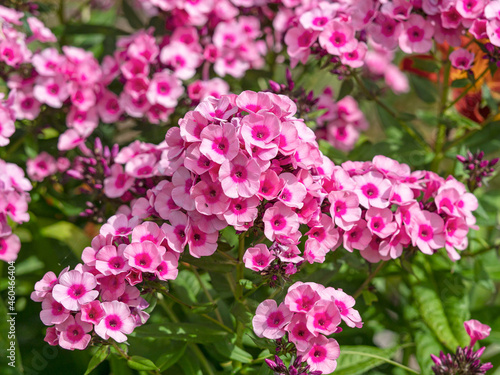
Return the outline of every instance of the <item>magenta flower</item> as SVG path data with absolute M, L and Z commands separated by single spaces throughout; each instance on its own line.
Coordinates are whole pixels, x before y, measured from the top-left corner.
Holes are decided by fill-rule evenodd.
M 390 204 L 389 200 L 392 188 L 392 184 L 389 180 L 384 178 L 382 174 L 378 172 L 372 171 L 363 175 L 355 176 L 353 178 L 357 185 L 355 191 L 358 196 L 361 205 L 366 208 L 374 207 L 381 208 L 387 208 Z
M 265 244 L 258 244 L 253 247 L 247 249 L 243 257 L 243 262 L 245 263 L 245 267 L 254 271 L 258 272 L 263 270 L 268 267 L 271 262 L 276 258 L 269 250 Z
M 432 38 L 434 31 L 434 27 L 420 15 L 416 14 L 412 14 L 404 24 L 404 29 L 399 38 L 399 46 L 404 52 L 409 54 L 414 53 L 427 53 L 431 48 L 433 43 Z
M 110 198 L 116 198 L 120 197 L 134 185 L 135 179 L 126 173 L 124 173 L 122 165 L 118 164 L 113 164 L 110 169 L 111 176 L 105 178 L 104 183 L 104 191 L 106 195 Z
M 330 54 L 339 56 L 346 52 L 349 52 L 355 49 L 358 43 L 357 39 L 354 36 L 354 30 L 348 23 L 336 21 L 330 21 L 319 35 L 319 42 L 321 46 L 327 50 Z
M 217 248 L 218 232 L 212 232 L 208 233 L 202 230 L 199 224 L 202 224 L 193 222 L 188 231 L 187 236 L 187 242 L 189 246 L 190 254 L 194 257 L 198 258 L 202 256 L 208 256 L 213 254 Z
M 298 231 L 299 227 L 298 217 L 296 213 L 282 203 L 278 202 L 266 210 L 263 217 L 264 227 L 264 232 L 267 238 L 272 241 L 278 235 L 288 235 Z
M 420 249 L 423 253 L 431 255 L 436 250 L 445 246 L 444 221 L 438 214 L 427 211 L 416 211 L 412 216 L 411 232 L 412 244 Z
M 319 334 L 329 335 L 333 333 L 337 330 L 337 326 L 341 323 L 341 318 L 339 310 L 336 304 L 330 300 L 318 300 L 307 314 L 307 326 L 310 332 L 315 336 Z
M 21 243 L 19 237 L 16 235 L 12 234 L 4 237 L 0 237 L 0 260 L 7 262 L 14 261 L 16 260 L 21 247 Z
M 213 181 L 205 175 L 205 177 L 192 188 L 190 197 L 193 201 L 197 211 L 205 215 L 222 214 L 226 211 L 230 203 L 230 198 L 224 193 L 222 185 L 218 180 Z
M 257 195 L 262 198 L 269 200 L 276 198 L 278 194 L 284 186 L 285 181 L 279 178 L 277 174 L 273 170 L 269 169 L 260 175 L 260 186 Z
M 162 225 L 162 229 L 166 234 L 167 242 L 170 248 L 175 251 L 179 253 L 183 252 L 184 248 L 187 243 L 187 237 L 188 219 L 187 215 L 179 211 L 174 211 L 169 217 L 170 225 L 166 224 Z
M 303 355 L 303 360 L 308 363 L 311 371 L 321 371 L 322 373 L 329 374 L 333 372 L 337 366 L 337 362 L 336 360 L 340 354 L 340 350 L 338 342 L 334 339 L 328 339 L 324 336 L 320 335 L 310 341 L 311 346 Z
M 124 256 L 125 244 L 120 244 L 117 249 L 114 245 L 109 245 L 102 247 L 96 255 L 96 262 L 95 266 L 103 275 L 107 276 L 112 274 L 115 275 L 127 271 L 131 268 L 126 257 Z
M 365 220 L 360 219 L 350 230 L 345 232 L 343 236 L 343 246 L 347 251 L 352 252 L 354 248 L 361 251 L 367 248 L 372 239 L 372 235 L 370 230 L 367 226 L 367 224 Z
M 474 62 L 475 54 L 464 49 L 460 48 L 453 51 L 449 56 L 452 66 L 458 69 L 463 70 L 469 70 L 472 66 Z
M 99 292 L 94 289 L 97 285 L 95 276 L 88 272 L 82 272 L 75 270 L 71 270 L 59 276 L 59 284 L 55 285 L 52 291 L 52 295 L 55 300 L 63 305 L 67 310 L 76 311 L 80 310 L 80 306 L 89 302 L 97 298 Z
M 262 302 L 257 308 L 256 313 L 252 320 L 252 323 L 255 334 L 259 337 L 264 337 L 270 339 L 278 339 L 284 336 L 285 332 L 285 327 L 291 320 L 292 314 L 283 302 L 278 307 L 276 301 L 268 299 Z
M 345 230 L 350 230 L 361 217 L 361 209 L 359 206 L 359 198 L 354 192 L 346 191 L 333 191 L 329 193 L 328 198 L 331 204 L 330 207 L 330 213 L 336 225 Z
M 161 263 L 162 257 L 166 250 L 164 247 L 155 245 L 152 241 L 145 241 L 141 243 L 134 243 L 127 245 L 123 253 L 123 254 L 128 260 L 128 264 L 133 267 L 144 272 L 154 273 L 156 269 L 159 265 Z
M 280 201 L 287 206 L 300 209 L 303 205 L 303 202 L 307 194 L 307 190 L 303 183 L 299 182 L 296 176 L 291 173 L 286 172 L 279 175 L 279 178 L 283 180 L 285 184 L 282 189 L 277 198 Z
M 296 283 L 289 288 L 286 296 L 284 301 L 290 311 L 298 313 L 308 313 L 312 309 L 316 302 L 320 300 L 321 298 L 317 291 L 308 283 L 298 284 Z
M 161 263 L 158 266 L 155 273 L 160 280 L 173 280 L 177 278 L 178 272 L 178 259 L 174 252 L 167 252 L 163 255 Z
M 309 330 L 307 326 L 307 321 L 305 315 L 298 314 L 294 314 L 290 323 L 286 329 L 288 333 L 289 340 L 294 343 L 298 351 L 301 352 L 305 351 L 309 348 L 311 339 L 315 337 Z
M 50 293 L 42 300 L 42 310 L 40 313 L 40 318 L 43 323 L 48 326 L 55 324 L 59 324 L 65 321 L 70 315 L 70 311 L 65 308 L 62 304 L 54 300 L 54 299 Z
M 477 320 L 472 319 L 464 322 L 464 326 L 467 333 L 471 337 L 470 347 L 473 347 L 476 342 L 485 338 L 490 335 L 491 329 L 488 325 L 483 324 Z
M 183 94 L 184 90 L 181 81 L 166 70 L 154 74 L 147 91 L 147 100 L 152 104 L 159 104 L 167 108 L 172 108 L 176 106 L 178 102 L 178 98 Z
M 225 122 L 222 126 L 214 125 L 209 125 L 202 130 L 200 134 L 200 137 L 202 141 L 200 148 L 200 152 L 208 158 L 216 163 L 221 164 L 225 161 L 234 159 L 238 155 L 239 149 L 239 144 L 236 137 L 236 131 L 234 125 Z
M 59 345 L 63 348 L 69 350 L 75 350 L 73 349 L 83 350 L 87 347 L 90 341 L 91 337 L 89 333 L 92 329 L 92 324 L 85 322 L 81 321 L 81 315 L 79 312 L 75 317 L 69 316 L 63 323 L 59 324 L 55 327 L 59 332 Z
M 251 197 L 256 194 L 259 189 L 260 184 L 259 182 L 261 169 L 255 160 L 247 157 L 241 152 L 233 159 L 224 161 L 220 167 L 219 172 L 219 177 L 223 191 L 229 198 L 236 198 L 240 197 L 247 198 Z
M 373 234 L 381 238 L 385 238 L 391 235 L 398 229 L 398 225 L 393 219 L 393 214 L 391 210 L 387 208 L 382 209 L 373 207 L 370 207 L 366 212 L 365 218 L 367 222 L 368 227 Z
M 355 304 L 355 299 L 347 294 L 341 289 L 335 289 L 329 287 L 319 293 L 323 296 L 325 296 L 329 299 L 333 300 L 339 311 L 341 319 L 350 327 L 353 328 L 355 327 L 360 328 L 364 325 L 363 324 L 361 317 L 358 311 L 352 308 Z
M 81 306 L 81 320 L 85 322 L 91 323 L 97 325 L 105 315 L 104 310 L 100 301 L 95 300 L 91 302 Z
M 127 340 L 126 334 L 131 334 L 136 325 L 129 308 L 125 303 L 117 301 L 110 302 L 102 302 L 102 308 L 104 309 L 105 315 L 99 323 L 99 324 L 95 326 L 95 333 L 106 340 L 112 338 L 118 342 L 123 342 Z
M 260 203 L 259 199 L 255 196 L 248 198 L 242 198 L 232 199 L 229 206 L 227 210 L 223 215 L 225 220 L 229 225 L 238 226 L 242 226 L 248 223 L 252 223 L 256 219 L 258 215 L 258 211 L 257 207 Z

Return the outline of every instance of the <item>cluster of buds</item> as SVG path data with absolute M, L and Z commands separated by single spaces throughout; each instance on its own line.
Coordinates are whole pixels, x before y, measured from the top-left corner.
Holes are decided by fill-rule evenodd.
M 476 351 L 473 348 L 476 342 L 489 336 L 491 329 L 490 327 L 475 320 L 464 321 L 464 326 L 467 333 L 471 339 L 469 346 L 463 348 L 459 346 L 454 354 L 445 354 L 441 351 L 439 357 L 430 354 L 432 359 L 436 365 L 431 368 L 435 375 L 482 375 L 494 367 L 489 363 L 482 364 L 480 358 L 486 348 L 483 347 Z
M 282 375 L 320 375 L 323 373 L 320 371 L 310 371 L 310 366 L 306 362 L 302 362 L 302 356 L 298 356 L 295 360 L 291 361 L 289 366 L 287 367 L 278 355 L 275 355 L 275 362 L 269 359 L 265 359 L 266 364 L 277 374 Z
M 499 68 L 500 66 L 500 48 L 497 47 L 491 43 L 487 42 L 489 43 L 484 44 L 484 49 L 483 49 L 486 53 L 483 57 L 484 59 L 488 59 L 490 63 L 495 63 Z
M 481 187 L 485 183 L 485 179 L 491 177 L 495 170 L 494 167 L 498 162 L 500 158 L 495 158 L 489 161 L 484 159 L 484 150 L 473 154 L 469 151 L 467 153 L 467 157 L 461 155 L 457 155 L 457 159 L 463 164 L 466 171 L 468 175 L 467 184 L 470 191 L 473 192 L 477 188 Z
M 315 107 L 319 100 L 319 98 L 316 98 L 312 90 L 308 92 L 301 86 L 296 89 L 295 83 L 292 77 L 291 71 L 287 67 L 286 74 L 286 84 L 280 84 L 269 79 L 269 83 L 270 89 L 267 91 L 277 94 L 287 95 L 291 99 L 294 101 L 297 106 L 297 112 L 300 117 L 305 117 L 305 115 L 315 110 Z

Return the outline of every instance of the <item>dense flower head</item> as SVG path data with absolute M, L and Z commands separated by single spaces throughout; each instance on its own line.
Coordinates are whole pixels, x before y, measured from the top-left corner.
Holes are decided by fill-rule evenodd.
M 343 319 L 349 327 L 362 327 L 362 322 L 359 313 L 352 307 L 355 303 L 353 298 L 349 296 L 340 289 L 336 289 L 311 282 L 305 283 L 297 282 L 290 286 L 283 302 L 278 306 L 275 300 L 266 300 L 259 305 L 252 322 L 254 331 L 257 336 L 273 340 L 280 339 L 287 334 L 286 338 L 295 346 L 297 357 L 301 359 L 293 366 L 298 367 L 300 362 L 304 362 L 311 373 L 315 371 L 319 374 L 333 372 L 337 365 L 336 361 L 340 354 L 339 345 L 335 339 L 325 337 L 342 330 L 339 325 Z M 278 371 L 276 362 L 267 362 L 270 367 Z M 352 317 L 356 323 L 349 319 L 348 315 Z M 281 361 L 277 356 L 277 362 Z

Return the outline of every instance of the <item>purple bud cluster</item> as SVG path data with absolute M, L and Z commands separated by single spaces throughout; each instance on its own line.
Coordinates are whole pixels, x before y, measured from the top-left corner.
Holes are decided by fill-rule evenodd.
M 500 158 L 495 158 L 489 161 L 484 159 L 484 151 L 480 151 L 473 154 L 468 150 L 466 157 L 461 155 L 457 155 L 457 159 L 464 165 L 464 168 L 468 176 L 467 184 L 470 191 L 473 192 L 477 188 L 481 187 L 485 184 L 485 180 L 490 177 L 491 177 L 495 170 L 495 166 L 498 162 Z

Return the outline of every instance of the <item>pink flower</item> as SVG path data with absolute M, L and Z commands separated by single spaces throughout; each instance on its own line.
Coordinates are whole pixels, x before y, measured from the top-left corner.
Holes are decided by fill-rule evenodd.
M 302 208 L 304 199 L 305 199 L 307 193 L 307 189 L 302 183 L 298 181 L 297 177 L 292 174 L 287 172 L 280 174 L 279 178 L 284 181 L 284 185 L 282 189 L 277 198 L 280 201 L 287 206 L 295 208 Z
M 238 155 L 239 149 L 239 143 L 236 137 L 236 133 L 234 125 L 225 122 L 222 126 L 214 125 L 209 125 L 202 130 L 200 134 L 201 141 L 200 152 L 208 158 L 216 163 L 221 164 L 225 161 L 234 159 Z
M 312 244 L 308 241 L 312 240 L 322 249 L 326 251 L 330 251 L 337 244 L 339 237 L 339 232 L 335 228 L 331 218 L 324 214 L 322 214 L 320 224 L 311 228 L 305 235 L 309 236 L 309 240 L 305 243 L 307 248 L 307 243 Z
M 189 247 L 190 254 L 194 257 L 198 258 L 202 256 L 207 256 L 211 255 L 216 251 L 217 247 L 218 232 L 212 232 L 208 233 L 202 230 L 197 223 L 193 223 L 188 230 L 187 236 L 187 240 Z
M 352 177 L 357 185 L 355 192 L 359 199 L 360 204 L 366 208 L 374 207 L 379 208 L 387 208 L 390 204 L 389 200 L 392 187 L 390 180 L 384 178 L 382 174 L 378 172 L 372 171 L 366 174 Z
M 70 316 L 62 323 L 57 325 L 56 328 L 60 333 L 59 336 L 59 345 L 63 348 L 69 350 L 75 350 L 73 349 L 83 350 L 87 347 L 90 341 L 91 337 L 88 333 L 92 330 L 92 324 L 90 324 L 81 320 L 81 314 L 79 313 L 74 317 Z
M 412 244 L 420 249 L 423 253 L 431 255 L 436 250 L 445 246 L 445 236 L 443 231 L 444 227 L 444 221 L 438 214 L 427 211 L 416 211 L 412 216 L 411 232 Z
M 262 302 L 257 308 L 256 313 L 252 320 L 252 323 L 255 334 L 259 337 L 264 337 L 270 339 L 278 339 L 284 336 L 286 326 L 291 320 L 292 314 L 288 309 L 285 304 L 281 303 L 278 308 L 276 301 L 268 299 Z
M 106 340 L 112 338 L 118 342 L 123 342 L 127 340 L 126 334 L 131 334 L 135 327 L 135 322 L 130 312 L 129 308 L 125 303 L 117 301 L 110 302 L 103 302 L 102 307 L 105 313 L 105 317 L 95 327 L 96 334 Z
M 197 211 L 205 215 L 222 214 L 226 211 L 230 203 L 230 199 L 224 193 L 220 182 L 216 180 L 213 182 L 208 178 L 202 178 L 202 181 L 198 182 L 191 190 L 191 198 L 194 202 Z
M 229 225 L 238 226 L 246 225 L 248 223 L 252 223 L 256 219 L 258 215 L 258 211 L 257 207 L 260 203 L 259 199 L 255 196 L 247 199 L 243 198 L 232 199 L 228 208 L 223 215 L 225 220 Z
M 154 273 L 156 269 L 160 264 L 162 260 L 162 257 L 166 250 L 164 247 L 155 245 L 152 241 L 146 241 L 139 243 L 133 243 L 127 246 L 122 254 L 128 259 L 129 266 L 138 269 L 144 272 Z
M 163 231 L 165 232 L 168 244 L 173 250 L 179 253 L 183 252 L 184 248 L 187 243 L 187 236 L 186 234 L 188 226 L 188 219 L 187 215 L 180 211 L 176 211 L 169 215 L 170 225 L 166 224 L 162 226 Z
M 333 191 L 329 193 L 328 198 L 331 204 L 330 211 L 332 218 L 336 225 L 345 230 L 350 230 L 361 217 L 361 209 L 359 206 L 359 201 L 358 197 L 354 192 L 346 191 Z
M 464 326 L 467 333 L 471 337 L 470 347 L 474 346 L 477 340 L 481 340 L 489 336 L 492 329 L 487 325 L 481 323 L 477 320 L 472 319 L 464 322 Z
M 354 328 L 354 327 L 361 328 L 363 324 L 361 317 L 358 311 L 352 308 L 355 304 L 355 299 L 344 292 L 342 289 L 327 288 L 319 293 L 328 299 L 332 299 L 335 303 L 340 313 L 341 318 L 349 327 Z
M 300 313 L 308 313 L 312 309 L 316 302 L 320 300 L 321 298 L 317 291 L 313 287 L 311 284 L 307 283 L 298 284 L 296 283 L 289 288 L 284 302 L 289 309 L 293 312 Z
M 434 31 L 434 29 L 431 24 L 424 19 L 421 15 L 416 14 L 412 14 L 404 24 L 404 29 L 399 38 L 400 49 L 409 54 L 414 53 L 425 53 L 430 51 L 433 43 L 432 38 Z
M 173 108 L 178 104 L 178 98 L 184 93 L 184 89 L 180 80 L 165 70 L 154 74 L 146 94 L 149 103 L 154 104 L 159 104 L 167 108 Z
M 40 281 L 36 282 L 34 287 L 34 291 L 32 292 L 30 297 L 33 301 L 38 302 L 42 302 L 46 295 L 52 291 L 53 287 L 57 284 L 58 280 L 55 274 L 50 271 L 45 274 Z
M 33 159 L 29 159 L 27 162 L 27 172 L 29 176 L 32 180 L 39 181 L 43 181 L 45 178 L 54 174 L 57 172 L 57 168 L 56 161 L 51 155 L 44 151 L 38 155 Z
M 85 322 L 91 323 L 97 325 L 105 315 L 105 312 L 100 301 L 95 300 L 91 302 L 81 306 L 81 320 Z
M 303 355 L 303 360 L 307 362 L 311 371 L 320 371 L 325 374 L 329 374 L 333 372 L 337 366 L 337 362 L 336 360 L 340 354 L 340 350 L 338 342 L 334 339 L 328 339 L 324 336 L 320 335 L 310 341 L 311 346 Z
M 162 261 L 157 268 L 155 273 L 160 280 L 176 280 L 178 273 L 178 259 L 175 253 L 170 252 L 166 252 L 162 257 Z
M 34 87 L 33 92 L 34 96 L 39 102 L 44 103 L 54 108 L 61 108 L 63 103 L 69 96 L 67 89 L 66 83 L 61 75 L 54 77 L 39 77 Z
M 271 200 L 277 197 L 278 193 L 280 192 L 284 185 L 285 181 L 279 178 L 277 174 L 273 170 L 269 169 L 260 175 L 260 186 L 259 190 L 257 194 L 260 198 L 265 198 L 263 199 Z
M 258 272 L 264 270 L 275 258 L 275 256 L 271 254 L 269 250 L 265 244 L 258 244 L 255 246 L 247 249 L 243 257 L 243 262 L 245 263 L 245 267 L 254 271 Z
M 330 21 L 319 35 L 319 42 L 322 48 L 325 48 L 330 54 L 340 56 L 345 52 L 349 52 L 355 49 L 358 43 L 354 36 L 354 29 L 347 23 L 336 21 Z
M 7 262 L 15 261 L 16 260 L 21 247 L 20 239 L 16 234 L 11 234 L 0 238 L 0 260 Z
M 113 164 L 110 169 L 111 172 L 111 176 L 104 178 L 104 191 L 106 195 L 110 198 L 116 198 L 120 197 L 134 185 L 135 179 L 126 173 L 124 173 L 122 165 L 118 164 Z
M 391 235 L 396 231 L 398 227 L 397 223 L 393 219 L 393 214 L 391 210 L 387 208 L 383 209 L 371 207 L 367 211 L 365 217 L 368 227 L 372 233 L 376 235 L 381 238 L 385 238 Z
M 131 268 L 127 260 L 124 255 L 125 244 L 118 245 L 118 249 L 113 245 L 109 245 L 102 247 L 96 255 L 96 262 L 95 266 L 103 275 L 107 276 L 112 274 L 116 275 L 122 272 L 126 272 Z
M 372 239 L 372 235 L 370 230 L 367 226 L 366 221 L 361 218 L 350 230 L 345 232 L 343 236 L 343 246 L 347 251 L 351 252 L 355 249 L 362 251 L 368 246 Z
M 460 48 L 453 51 L 449 56 L 452 66 L 458 69 L 463 70 L 468 70 L 473 66 L 475 54 L 464 49 Z
M 459 14 L 466 19 L 475 19 L 481 16 L 487 2 L 483 0 L 458 0 L 456 3 L 456 8 Z
M 337 326 L 340 324 L 341 320 L 339 309 L 333 301 L 325 300 L 318 300 L 307 314 L 307 326 L 310 332 L 315 336 L 319 334 L 329 335 L 333 333 L 337 330 Z
M 271 241 L 275 239 L 276 235 L 288 235 L 297 231 L 298 231 L 299 227 L 298 217 L 296 213 L 282 203 L 278 202 L 266 210 L 263 217 L 264 226 L 265 226 L 264 232 L 267 238 Z
M 292 68 L 296 66 L 298 62 L 305 64 L 311 52 L 311 46 L 317 39 L 319 32 L 314 30 L 308 30 L 303 27 L 299 25 L 298 27 L 294 27 L 289 29 L 285 35 L 284 41 L 287 46 L 287 51 L 291 59 L 291 66 Z
M 298 314 L 294 314 L 290 323 L 286 328 L 289 336 L 289 340 L 294 343 L 298 351 L 305 351 L 310 347 L 310 342 L 314 337 L 307 327 L 306 315 Z
M 231 198 L 236 198 L 240 197 L 247 198 L 251 197 L 256 194 L 259 189 L 260 167 L 254 159 L 248 158 L 241 152 L 233 159 L 224 161 L 219 170 L 219 177 L 222 188 L 227 196 Z
M 48 326 L 55 324 L 59 324 L 65 321 L 70 315 L 70 311 L 65 308 L 62 304 L 54 300 L 54 299 L 50 293 L 42 300 L 42 310 L 40 313 L 40 318 L 43 323 Z
M 76 311 L 80 310 L 80 306 L 89 302 L 97 298 L 99 292 L 93 288 L 97 285 L 95 276 L 88 272 L 81 272 L 76 270 L 72 270 L 62 274 L 59 278 L 59 284 L 55 285 L 52 292 L 53 298 L 67 309 L 72 311 Z
M 160 55 L 160 61 L 171 69 L 178 78 L 185 80 L 192 78 L 196 72 L 196 68 L 200 65 L 201 61 L 200 54 L 196 52 L 185 44 L 180 42 L 172 42 L 172 43 L 162 48 Z
M 123 112 L 120 102 L 116 94 L 106 90 L 103 94 L 101 98 L 97 102 L 97 109 L 99 116 L 104 123 L 112 123 L 117 122 L 120 118 Z
M 154 222 L 146 221 L 139 225 L 134 228 L 132 232 L 132 242 L 140 242 L 149 241 L 153 242 L 156 246 L 161 246 L 161 245 L 165 239 L 165 234 L 161 228 Z

